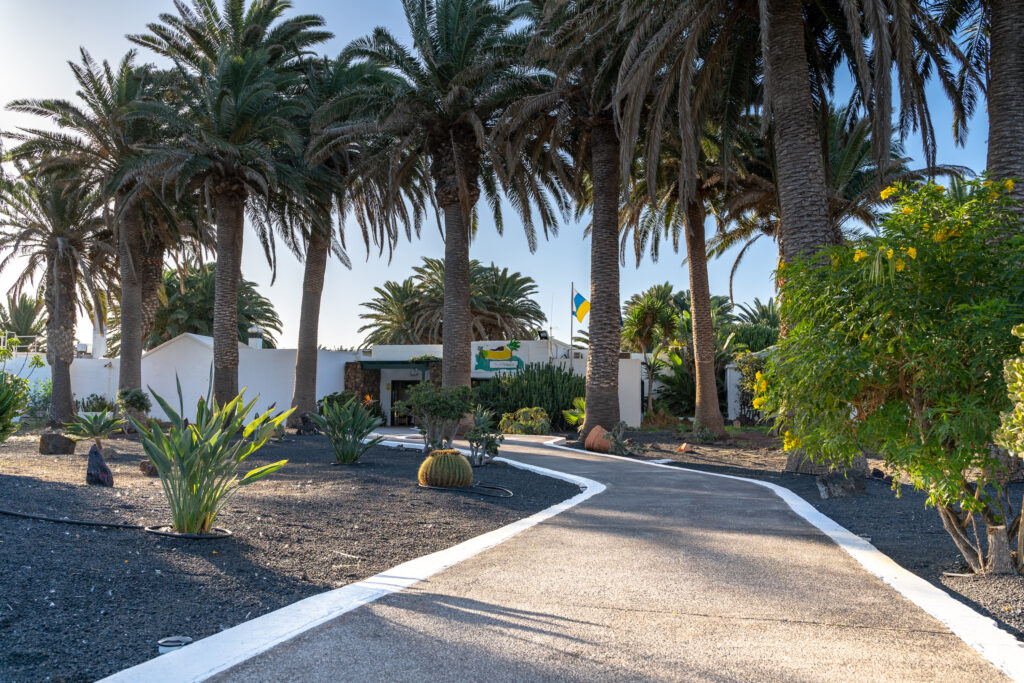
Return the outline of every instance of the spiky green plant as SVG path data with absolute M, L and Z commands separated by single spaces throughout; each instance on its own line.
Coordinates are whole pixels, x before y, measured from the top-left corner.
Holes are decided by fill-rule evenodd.
M 452 449 L 433 450 L 420 466 L 418 473 L 418 480 L 421 485 L 449 488 L 457 488 L 472 485 L 473 473 L 469 462 L 459 451 Z
M 520 408 L 513 413 L 507 413 L 502 417 L 499 428 L 502 433 L 533 435 L 547 434 L 551 428 L 550 418 L 545 410 L 540 407 Z
M 67 434 L 85 439 L 92 439 L 100 450 L 103 451 L 102 439 L 108 438 L 111 434 L 125 424 L 124 420 L 104 410 L 103 412 L 80 414 L 74 416 L 71 421 L 64 424 Z
M 525 407 L 539 406 L 554 419 L 554 427 L 562 429 L 567 426 L 563 418 L 563 411 L 572 408 L 574 399 L 585 394 L 585 378 L 557 365 L 536 363 L 527 365 L 517 371 L 496 377 L 480 385 L 477 389 L 477 401 L 497 414 L 511 413 Z
M 585 420 L 585 397 L 580 396 L 573 399 L 573 408 L 561 411 L 567 424 L 576 427 L 578 431 L 582 432 L 583 427 Z
M 197 403 L 195 422 L 189 423 L 182 417 L 184 410 L 180 384 L 178 383 L 179 411 L 175 411 L 163 398 L 153 392 L 154 397 L 169 419 L 171 426 L 166 432 L 156 423 L 147 424 L 130 417 L 141 438 L 144 450 L 156 468 L 171 510 L 173 529 L 180 533 L 205 534 L 210 532 L 219 513 L 240 487 L 251 484 L 280 469 L 288 460 L 283 460 L 251 470 L 240 478 L 237 473 L 247 457 L 262 447 L 273 434 L 277 426 L 283 424 L 292 409 L 276 415 L 268 411 L 246 422 L 258 398 L 244 403 L 244 390 L 221 407 L 216 400 L 200 398 Z
M 337 462 L 341 464 L 351 464 L 357 462 L 366 451 L 383 441 L 385 437 L 378 437 L 368 440 L 369 435 L 383 422 L 354 397 L 343 403 L 328 401 L 321 406 L 322 414 L 308 413 L 309 417 L 325 434 L 331 442 Z
M 16 419 L 24 413 L 28 406 L 28 396 L 27 381 L 6 372 L 0 372 L 0 443 L 5 441 L 19 428 L 19 423 Z

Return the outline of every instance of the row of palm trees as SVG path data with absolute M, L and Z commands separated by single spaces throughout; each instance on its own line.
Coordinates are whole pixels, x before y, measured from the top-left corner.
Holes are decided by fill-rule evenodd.
M 294 399 L 297 415 L 314 408 L 317 323 L 326 261 L 332 255 L 347 260 L 341 221 L 357 223 L 365 248 L 384 254 L 436 212 L 444 235 L 443 384 L 469 384 L 472 330 L 470 242 L 478 226 L 481 196 L 502 232 L 505 204 L 516 212 L 532 249 L 571 212 L 591 212 L 591 311 L 585 429 L 618 422 L 619 266 L 630 234 L 638 255 L 682 234 L 689 266 L 698 416 L 709 431 L 724 431 L 713 388 L 714 343 L 704 223 L 710 211 L 726 227 L 770 232 L 788 260 L 842 240 L 843 216 L 861 218 L 849 165 L 833 165 L 830 95 L 842 68 L 850 71 L 855 91 L 841 133 L 866 140 L 873 171 L 856 180 L 869 195 L 906 169 L 891 136 L 895 115 L 899 139 L 917 129 L 925 145 L 927 173 L 934 173 L 934 135 L 925 86 L 936 79 L 952 104 L 959 136 L 984 92 L 990 117 L 989 171 L 998 176 L 1024 176 L 1024 143 L 1019 112 L 1024 90 L 1017 34 L 1024 26 L 1016 0 L 873 0 L 678 0 L 402 0 L 413 44 L 405 46 L 383 27 L 352 43 L 334 60 L 315 57 L 311 49 L 330 36 L 317 15 L 288 15 L 288 0 L 191 0 L 129 39 L 175 64 L 168 72 L 137 63 L 132 52 L 115 69 L 83 56 L 72 68 L 79 83 L 78 101 L 16 101 L 11 108 L 47 118 L 56 128 L 15 133 L 19 180 L 7 183 L 4 224 L 38 223 L 22 200 L 42 206 L 54 191 L 84 212 L 75 218 L 49 216 L 69 234 L 49 242 L 45 276 L 54 372 L 65 370 L 60 341 L 73 330 L 76 273 L 87 283 L 105 282 L 97 264 L 116 262 L 122 333 L 121 388 L 139 387 L 142 340 L 165 257 L 170 250 L 213 248 L 217 253 L 214 319 L 214 393 L 223 402 L 237 394 L 237 288 L 246 214 L 273 264 L 278 240 L 305 260 Z M 55 416 L 71 406 L 54 381 Z M 77 230 L 97 237 L 70 250 L 70 233 Z M 24 240 L 12 236 L 2 247 L 24 254 Z

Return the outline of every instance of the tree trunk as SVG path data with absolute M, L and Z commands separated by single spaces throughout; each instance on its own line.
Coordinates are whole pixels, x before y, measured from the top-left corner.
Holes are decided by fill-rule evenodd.
M 239 357 L 238 308 L 238 289 L 241 276 L 240 265 L 243 244 L 245 191 L 237 188 L 229 188 L 214 195 L 215 206 L 217 253 L 215 276 L 215 296 L 213 330 L 214 346 L 214 396 L 221 406 L 234 399 L 238 393 L 238 361 Z
M 47 288 L 44 296 L 47 312 L 47 358 L 51 371 L 52 391 L 47 422 L 50 427 L 59 427 L 71 419 L 74 413 L 74 401 L 69 368 L 75 356 L 75 274 L 72 265 L 65 260 L 48 263 Z
M 619 207 L 620 185 L 618 160 L 619 142 L 612 121 L 606 121 L 596 126 L 592 132 L 591 153 L 591 175 L 593 186 L 593 215 L 591 237 L 591 302 L 586 384 L 586 409 L 582 439 L 586 439 L 593 427 L 599 425 L 610 431 L 620 420 L 618 389 L 619 357 L 621 342 L 621 327 L 619 289 Z
M 119 390 L 136 388 L 141 389 L 141 378 L 142 332 L 141 313 L 142 291 L 141 287 L 142 215 L 137 203 L 123 208 L 119 233 L 119 262 L 121 285 L 121 329 L 120 360 L 118 386 Z
M 646 362 L 648 383 L 647 388 L 647 414 L 653 414 L 654 405 L 653 402 L 653 385 L 655 378 L 654 366 L 653 364 L 654 360 L 653 356 L 648 358 Z
M 725 435 L 724 420 L 719 405 L 715 366 L 715 334 L 712 319 L 705 236 L 705 212 L 702 200 L 698 199 L 687 206 L 687 222 L 685 234 L 691 293 L 691 314 L 696 388 L 695 411 L 695 430 L 696 422 L 719 437 Z
M 302 414 L 316 412 L 316 385 L 318 342 L 318 326 L 326 265 L 329 254 L 329 243 L 313 230 L 308 242 L 304 270 L 298 341 L 297 347 L 292 405 L 295 409 L 288 421 L 291 426 L 300 425 Z
M 987 551 L 986 573 L 995 574 L 1017 574 L 1011 555 L 1006 525 L 986 525 L 987 541 Z
M 469 233 L 460 203 L 444 205 L 445 239 L 444 298 L 442 328 L 442 386 L 470 386 L 471 362 L 471 320 L 469 264 Z
M 1019 0 L 990 0 L 990 75 L 987 92 L 989 131 L 987 164 L 989 173 L 996 179 L 1013 178 L 1015 182 L 1013 194 L 1018 201 L 1024 202 L 1024 42 L 1020 39 L 1024 28 L 1024 3 Z
M 767 9 L 767 16 L 762 16 L 762 28 L 764 32 L 765 76 L 773 122 L 783 253 L 783 257 L 787 260 L 799 255 L 809 255 L 834 242 L 834 236 L 829 227 L 826 186 L 820 139 L 811 95 L 801 0 L 762 0 L 761 5 Z
M 141 284 L 142 290 L 141 317 L 142 343 L 143 349 L 147 348 L 154 326 L 156 316 L 160 306 L 160 298 L 163 287 L 163 272 L 166 250 L 164 245 L 154 238 L 149 244 L 144 245 L 141 257 Z

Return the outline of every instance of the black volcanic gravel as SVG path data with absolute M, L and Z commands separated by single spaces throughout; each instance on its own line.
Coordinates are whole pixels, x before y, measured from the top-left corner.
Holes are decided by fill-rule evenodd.
M 516 492 L 508 499 L 418 488 L 415 475 L 422 458 L 420 453 L 375 447 L 353 466 L 334 466 L 330 446 L 323 437 L 292 437 L 259 450 L 245 469 L 286 458 L 290 464 L 273 476 L 241 490 L 217 521 L 235 534 L 222 540 L 187 540 L 162 537 L 138 531 L 78 526 L 0 516 L 0 681 L 92 681 L 155 656 L 157 639 L 175 634 L 201 638 L 306 597 L 371 576 L 403 562 L 439 550 L 524 517 L 577 494 L 576 486 L 498 463 L 475 470 L 478 481 L 500 485 Z M 140 524 L 168 523 L 168 509 L 157 480 L 142 476 L 138 468 L 142 451 L 137 441 L 115 440 L 112 444 L 120 454 L 110 460 L 117 488 L 85 487 L 85 443 L 74 456 L 42 456 L 35 453 L 38 437 L 18 436 L 0 446 L 0 508 L 58 517 Z

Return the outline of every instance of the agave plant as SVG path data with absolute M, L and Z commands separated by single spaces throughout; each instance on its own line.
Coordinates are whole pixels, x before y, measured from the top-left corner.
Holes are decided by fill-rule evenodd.
M 353 397 L 343 404 L 338 402 L 328 401 L 323 403 L 321 414 L 309 413 L 310 419 L 326 434 L 332 445 L 338 464 L 351 464 L 357 462 L 365 452 L 382 441 L 385 437 L 367 438 L 382 422 L 365 405 Z
M 112 433 L 124 425 L 126 422 L 105 410 L 101 412 L 81 414 L 77 415 L 64 425 L 67 433 L 85 439 L 93 439 L 99 449 L 103 450 L 102 439 L 108 438 Z
M 280 469 L 288 460 L 283 460 L 251 470 L 239 479 L 238 472 L 245 459 L 264 445 L 279 425 L 283 424 L 292 410 L 275 415 L 268 411 L 246 422 L 258 398 L 244 403 L 244 390 L 222 406 L 215 400 L 200 398 L 197 404 L 195 422 L 189 423 L 180 414 L 184 412 L 180 383 L 178 389 L 180 411 L 175 411 L 160 395 L 152 394 L 170 420 L 171 427 L 166 433 L 155 421 L 150 425 L 129 417 L 141 438 L 144 450 L 156 468 L 171 510 L 173 528 L 177 533 L 206 534 L 210 532 L 219 513 L 240 487 L 251 484 Z

